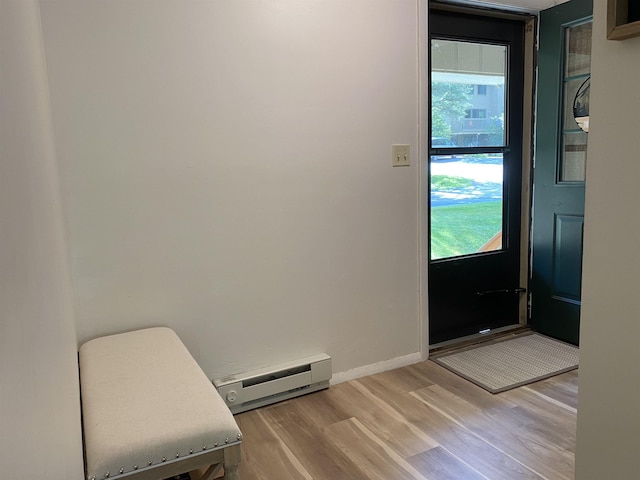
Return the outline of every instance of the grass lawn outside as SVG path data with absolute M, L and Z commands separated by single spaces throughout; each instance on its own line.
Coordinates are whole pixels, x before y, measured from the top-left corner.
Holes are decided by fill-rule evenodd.
M 470 254 L 477 252 L 482 246 L 502 229 L 502 202 L 498 200 L 485 202 L 472 203 L 461 205 L 451 205 L 432 207 L 431 214 L 431 259 L 437 259 Z

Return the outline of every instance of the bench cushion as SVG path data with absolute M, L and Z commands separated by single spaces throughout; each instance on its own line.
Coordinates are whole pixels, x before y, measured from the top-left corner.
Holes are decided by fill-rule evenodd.
M 112 478 L 205 452 L 240 443 L 241 433 L 231 413 L 214 387 L 173 330 L 168 328 L 158 327 L 98 338 L 83 344 L 79 352 L 83 420 L 87 473 L 87 479 Z

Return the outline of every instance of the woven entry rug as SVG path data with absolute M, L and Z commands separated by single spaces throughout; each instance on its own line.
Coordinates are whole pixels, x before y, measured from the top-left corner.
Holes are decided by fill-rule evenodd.
M 480 345 L 465 350 L 434 356 L 432 360 L 468 380 L 495 394 L 578 368 L 580 350 L 575 346 L 539 334 L 533 333 L 501 341 Z

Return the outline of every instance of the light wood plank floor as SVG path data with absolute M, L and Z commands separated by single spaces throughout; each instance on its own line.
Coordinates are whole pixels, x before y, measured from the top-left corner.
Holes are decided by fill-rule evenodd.
M 327 390 L 248 412 L 235 416 L 245 437 L 240 472 L 242 480 L 265 480 L 312 479 L 316 480 L 405 479 L 462 480 L 514 480 L 525 479 L 572 480 L 574 476 L 574 458 L 578 372 L 574 371 L 496 395 L 489 393 L 428 360 L 422 363 L 336 385 Z

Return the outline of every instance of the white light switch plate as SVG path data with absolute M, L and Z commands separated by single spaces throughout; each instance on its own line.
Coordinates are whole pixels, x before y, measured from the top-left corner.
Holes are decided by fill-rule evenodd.
M 404 144 L 393 144 L 392 147 L 392 166 L 396 167 L 399 166 L 410 166 L 410 145 Z

